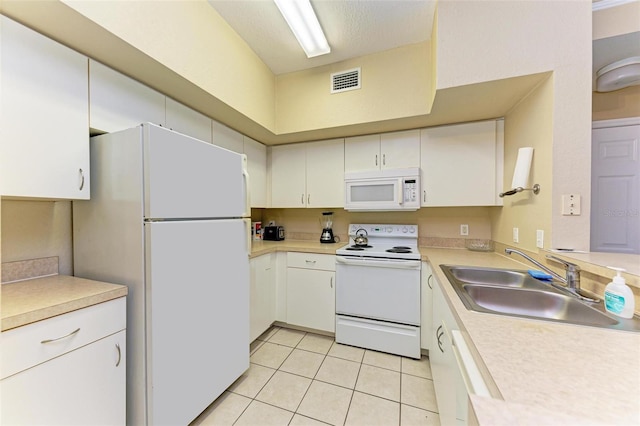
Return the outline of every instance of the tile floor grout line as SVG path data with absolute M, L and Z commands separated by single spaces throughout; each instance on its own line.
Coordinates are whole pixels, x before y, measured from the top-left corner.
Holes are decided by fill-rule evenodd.
M 350 409 L 351 409 L 351 405 L 354 397 L 358 380 L 362 367 L 362 362 L 361 362 L 358 368 L 358 373 L 356 377 L 356 381 L 355 381 L 353 390 L 352 390 L 350 399 L 345 416 L 345 418 L 343 422 L 343 426 L 346 425 L 346 422 L 348 418 Z M 364 353 L 363 355 L 363 360 L 364 358 Z

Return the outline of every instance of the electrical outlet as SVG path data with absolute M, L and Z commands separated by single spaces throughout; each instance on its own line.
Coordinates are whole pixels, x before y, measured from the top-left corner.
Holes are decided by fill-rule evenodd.
M 460 235 L 463 236 L 468 236 L 469 234 L 469 228 L 468 224 L 461 224 L 460 227 Z
M 566 195 L 562 195 L 562 215 L 576 216 L 581 214 L 581 199 L 580 195 L 576 194 L 568 194 Z
M 536 247 L 540 248 L 544 248 L 544 231 L 542 230 L 537 230 L 536 233 Z
M 513 229 L 513 242 L 515 243 L 519 243 L 519 228 L 515 227 Z

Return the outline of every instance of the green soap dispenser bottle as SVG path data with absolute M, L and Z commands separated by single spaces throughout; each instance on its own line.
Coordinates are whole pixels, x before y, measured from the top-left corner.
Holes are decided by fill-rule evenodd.
M 607 311 L 623 318 L 632 318 L 634 314 L 635 303 L 634 296 L 631 289 L 626 285 L 624 277 L 622 277 L 621 272 L 625 271 L 625 269 L 608 266 L 608 268 L 617 271 L 617 275 L 613 277 L 613 280 L 605 287 L 605 307 Z

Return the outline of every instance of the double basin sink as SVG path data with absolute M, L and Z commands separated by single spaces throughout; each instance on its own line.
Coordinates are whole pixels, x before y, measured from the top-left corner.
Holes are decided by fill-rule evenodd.
M 629 319 L 619 318 L 607 313 L 604 308 L 603 302 L 595 303 L 584 302 L 573 296 L 557 290 L 548 283 L 532 277 L 527 271 L 452 265 L 440 265 L 442 269 L 466 308 L 473 311 L 575 324 L 630 331 L 640 332 L 640 320 L 636 317 Z

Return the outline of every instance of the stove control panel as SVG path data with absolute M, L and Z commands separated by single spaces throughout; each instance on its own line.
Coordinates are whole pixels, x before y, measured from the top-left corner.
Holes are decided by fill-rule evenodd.
M 372 237 L 405 237 L 418 238 L 418 226 L 411 224 L 351 224 L 349 227 L 349 235 L 354 236 L 358 230 L 363 229 L 367 232 L 367 236 Z

